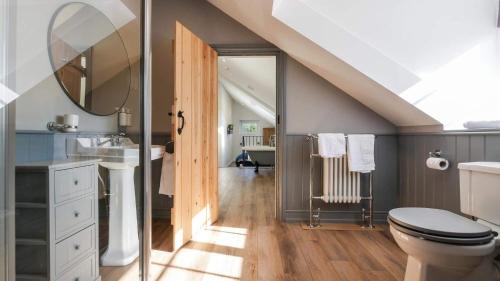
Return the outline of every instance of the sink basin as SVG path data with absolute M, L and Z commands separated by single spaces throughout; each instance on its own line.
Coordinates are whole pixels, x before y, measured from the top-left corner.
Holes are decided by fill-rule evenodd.
M 115 144 L 111 138 L 77 138 L 68 140 L 67 147 L 67 153 L 68 157 L 95 157 L 103 159 L 98 164 L 108 169 L 109 173 L 109 184 L 110 194 L 109 207 L 110 211 L 109 220 L 109 242 L 107 250 L 101 257 L 101 266 L 124 266 L 129 264 L 136 260 L 139 254 L 139 246 L 135 191 L 135 184 L 134 175 L 135 167 L 139 165 L 139 145 L 134 143 L 128 138 L 120 138 L 119 144 Z M 151 156 L 152 160 L 161 158 L 165 152 L 165 146 L 153 145 L 151 149 Z
M 111 138 L 105 137 L 103 138 L 78 138 L 71 140 L 73 145 L 68 145 L 68 156 L 82 156 L 97 157 L 103 159 L 103 166 L 110 164 L 107 163 L 126 163 L 135 166 L 139 165 L 139 144 L 134 144 L 130 138 L 120 138 L 120 144 L 114 145 Z M 151 152 L 151 159 L 154 160 L 161 158 L 165 151 L 165 146 L 157 145 L 152 145 Z

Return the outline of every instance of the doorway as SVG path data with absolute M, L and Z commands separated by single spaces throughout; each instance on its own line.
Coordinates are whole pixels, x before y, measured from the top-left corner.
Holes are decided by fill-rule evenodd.
M 285 95 L 285 54 L 279 48 L 266 46 L 254 45 L 215 45 L 214 47 L 221 59 L 224 58 L 274 58 L 275 68 L 274 74 L 275 76 L 275 130 L 275 157 L 274 170 L 271 174 L 274 179 L 274 194 L 271 201 L 273 218 L 280 222 L 283 217 L 283 197 L 284 195 L 282 183 L 282 179 L 285 178 L 285 169 L 284 171 L 285 156 L 284 149 L 286 145 L 285 131 L 286 125 L 286 113 L 285 106 L 286 102 Z M 269 174 L 269 168 L 259 169 L 259 173 L 261 169 Z M 271 80 L 270 73 L 266 74 L 267 79 Z M 233 123 L 233 132 L 237 129 Z M 238 145 L 241 140 L 237 140 Z M 222 67 L 220 63 L 218 68 Z M 222 178 L 219 182 L 223 182 Z
M 267 211 L 263 213 L 271 218 L 275 217 L 272 206 L 276 204 L 276 167 L 277 159 L 276 155 L 277 141 L 277 57 L 272 55 L 220 55 L 218 63 L 218 142 L 219 200 L 220 204 L 219 209 L 223 220 L 231 216 L 232 203 L 238 202 L 237 197 L 255 198 L 255 204 L 264 203 L 261 207 Z M 258 202 L 261 196 L 268 198 L 265 202 Z M 240 206 L 247 203 L 239 202 Z

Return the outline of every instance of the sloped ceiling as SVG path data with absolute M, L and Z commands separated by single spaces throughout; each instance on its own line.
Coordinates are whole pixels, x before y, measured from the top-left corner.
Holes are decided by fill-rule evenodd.
M 263 57 L 232 57 L 226 56 L 224 57 L 219 57 L 219 81 L 234 100 L 257 115 L 270 123 L 274 124 L 276 116 L 276 64 L 275 57 L 261 56 Z
M 500 120 L 500 112 L 496 106 L 500 102 L 500 30 L 497 26 L 499 6 L 498 0 L 404 0 L 383 0 L 379 1 L 365 0 L 264 0 L 242 1 L 208 0 L 212 3 L 263 37 L 287 52 L 308 67 L 399 127 L 412 126 L 428 126 L 450 130 L 462 130 L 466 121 L 477 121 Z
M 333 55 L 327 50 L 291 28 L 272 16 L 273 0 L 238 1 L 234 0 L 206 0 L 262 37 L 280 48 L 307 67 L 344 91 L 397 126 L 432 126 L 442 124 L 403 99 L 389 89 L 360 71 L 348 63 Z M 399 72 L 392 72 L 386 80 L 390 81 L 391 76 L 396 77 Z M 405 88 L 414 81 L 410 80 L 407 85 L 403 84 L 400 88 Z M 401 73 L 406 71 L 402 66 Z
M 498 10 L 498 0 L 473 1 L 469 0 L 404 0 L 384 0 L 380 1 L 362 0 L 345 1 L 341 0 L 274 0 L 273 16 L 285 24 L 379 83 L 395 94 L 440 122 L 445 130 L 462 130 L 466 121 L 500 120 L 500 113 L 494 105 L 500 103 L 500 59 L 500 51 L 499 30 L 497 26 Z
M 219 58 L 219 74 L 229 81 L 235 84 L 263 103 L 268 107 L 275 110 L 276 106 L 276 60 L 274 56 L 261 56 L 255 57 L 233 56 L 225 56 Z

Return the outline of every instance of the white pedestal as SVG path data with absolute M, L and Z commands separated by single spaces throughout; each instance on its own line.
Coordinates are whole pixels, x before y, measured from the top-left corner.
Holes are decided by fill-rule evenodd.
M 139 247 L 138 230 L 136 206 L 134 178 L 134 166 L 123 163 L 102 163 L 103 166 L 109 169 L 110 181 L 110 204 L 109 227 L 109 241 L 108 248 L 101 258 L 101 262 L 102 266 L 123 266 L 132 263 L 139 255 Z

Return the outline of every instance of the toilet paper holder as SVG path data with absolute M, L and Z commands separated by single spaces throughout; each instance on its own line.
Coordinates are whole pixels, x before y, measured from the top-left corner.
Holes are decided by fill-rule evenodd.
M 439 149 L 437 149 L 433 152 L 429 152 L 428 155 L 429 153 L 429 157 L 436 157 L 438 158 L 442 156 L 442 151 Z

